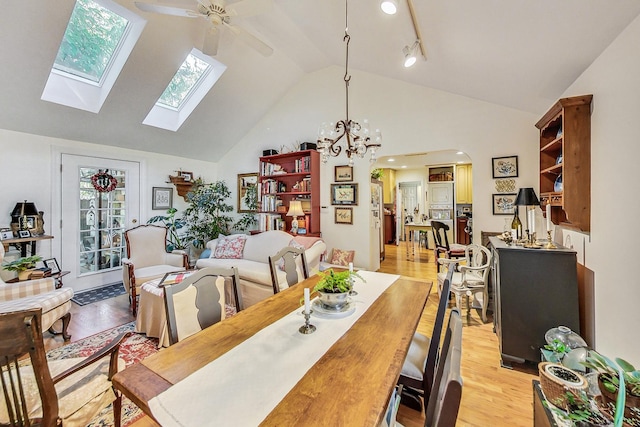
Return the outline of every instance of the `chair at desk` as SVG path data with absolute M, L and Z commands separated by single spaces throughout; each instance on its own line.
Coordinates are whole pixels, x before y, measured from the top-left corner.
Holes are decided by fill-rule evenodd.
M 440 353 L 440 339 L 449 298 L 448 297 L 449 289 L 455 268 L 452 263 L 449 268 L 445 278 L 435 318 L 431 338 L 416 332 L 413 337 L 405 360 L 402 369 L 398 384 L 403 385 L 402 403 L 414 409 L 421 411 L 423 407 L 421 396 L 425 403 L 429 401 L 435 376 L 436 366 Z
M 465 256 L 465 245 L 455 244 L 457 243 L 449 244 L 447 232 L 450 229 L 449 226 L 441 222 L 432 220 L 431 225 L 434 238 L 434 242 L 435 246 L 434 251 L 436 266 L 439 272 L 440 263 L 438 263 L 438 259 L 441 257 L 452 259 L 453 258 L 461 258 Z
M 442 348 L 442 357 L 439 361 L 431 395 L 427 405 L 425 427 L 455 427 L 460 405 L 463 384 L 460 372 L 461 362 L 462 330 L 462 321 L 458 309 L 453 309 L 450 314 L 449 321 Z
M 468 315 L 471 308 L 481 309 L 481 315 L 483 322 L 487 321 L 486 315 L 489 297 L 488 292 L 488 282 L 492 261 L 492 253 L 485 247 L 480 245 L 472 244 L 466 247 L 464 260 L 466 265 L 458 265 L 461 259 L 451 260 L 442 258 L 438 261 L 441 265 L 446 264 L 450 266 L 455 265 L 457 270 L 454 274 L 451 283 L 451 293 L 455 294 L 456 306 L 461 311 L 461 302 L 463 295 L 466 300 Z M 438 290 L 444 281 L 446 276 L 444 273 L 438 273 Z M 469 297 L 473 298 L 471 303 Z
M 69 358 L 47 361 L 44 346 L 42 332 L 42 308 L 31 309 L 4 313 L 0 313 L 0 334 L 3 338 L 0 342 L 0 370 L 2 377 L 0 384 L 0 393 L 3 397 L 0 406 L 0 425 L 32 425 L 45 426 L 72 425 L 85 426 L 99 413 L 113 402 L 114 425 L 120 427 L 121 409 L 121 395 L 111 386 L 111 378 L 120 369 L 124 368 L 124 361 L 118 358 L 119 345 L 130 333 L 121 334 L 103 348 L 86 358 Z
M 164 296 L 168 331 L 170 344 L 172 345 L 226 318 L 225 303 L 225 282 L 230 279 L 237 306 L 241 303 L 237 289 L 238 280 L 238 272 L 236 267 L 225 270 L 210 268 L 205 268 L 188 276 L 180 283 L 164 286 Z
M 285 283 L 290 287 L 309 277 L 308 267 L 304 249 L 290 246 L 287 246 L 274 255 L 269 257 L 269 262 L 274 293 L 280 292 L 281 286 Z M 302 278 L 300 278 L 299 269 L 302 274 Z

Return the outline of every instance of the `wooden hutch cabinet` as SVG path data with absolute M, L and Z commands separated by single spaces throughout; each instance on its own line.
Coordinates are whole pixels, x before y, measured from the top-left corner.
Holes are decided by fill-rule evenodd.
M 590 121 L 592 94 L 560 99 L 535 125 L 540 131 L 540 202 L 544 213 L 547 204 L 551 203 L 551 219 L 554 224 L 563 224 L 586 232 L 590 231 L 590 200 L 591 130 Z
M 288 153 L 260 157 L 258 184 L 259 222 L 259 231 L 279 229 L 285 231 L 290 231 L 292 218 L 286 216 L 291 201 L 296 200 L 301 201 L 305 216 L 298 219 L 304 232 L 299 231 L 299 234 L 303 234 L 320 237 L 320 170 L 319 153 L 313 149 Z

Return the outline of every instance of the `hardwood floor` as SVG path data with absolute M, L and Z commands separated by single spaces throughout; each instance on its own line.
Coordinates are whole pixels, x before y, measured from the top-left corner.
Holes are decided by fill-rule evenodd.
M 513 370 L 501 368 L 497 340 L 493 331 L 492 318 L 484 325 L 477 312 L 473 310 L 468 318 L 463 311 L 464 320 L 462 367 L 463 393 L 457 426 L 532 426 L 533 420 L 531 379 L 538 377 L 535 366 L 514 366 Z M 134 320 L 130 310 L 127 295 L 81 307 L 73 303 L 71 324 L 69 328 L 73 342 L 109 328 Z M 421 249 L 408 260 L 406 256 L 406 248 L 403 242 L 399 246 L 385 245 L 386 256 L 379 271 L 413 277 L 436 282 L 436 271 L 432 250 Z M 429 337 L 438 301 L 437 290 L 434 286 L 417 330 Z M 424 416 L 419 412 L 401 405 L 397 420 L 407 427 L 424 426 Z M 62 338 L 45 333 L 45 344 L 48 349 L 63 345 Z M 143 419 L 134 425 L 138 427 L 154 425 L 149 419 Z

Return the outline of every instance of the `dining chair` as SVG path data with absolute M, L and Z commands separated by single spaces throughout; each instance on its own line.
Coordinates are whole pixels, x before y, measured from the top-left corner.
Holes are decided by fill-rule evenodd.
M 269 263 L 274 294 L 279 293 L 283 284 L 286 283 L 288 287 L 292 286 L 300 281 L 309 277 L 308 267 L 304 249 L 287 246 L 274 255 L 269 257 Z M 301 270 L 304 279 L 299 278 L 299 266 Z M 300 259 L 299 263 L 296 259 Z
M 459 264 L 461 259 L 452 260 L 441 258 L 438 263 L 443 264 L 456 265 L 456 271 L 453 275 L 450 290 L 455 297 L 456 307 L 461 310 L 462 308 L 462 297 L 466 298 L 467 312 L 469 316 L 471 308 L 480 309 L 482 321 L 486 323 L 489 298 L 488 291 L 488 283 L 492 262 L 492 254 L 490 250 L 483 246 L 475 244 L 470 244 L 465 249 L 464 265 Z M 445 277 L 444 273 L 438 273 L 438 289 L 443 282 Z M 469 297 L 472 297 L 471 302 Z
M 425 418 L 425 427 L 455 427 L 461 400 L 463 382 L 461 374 L 462 320 L 458 309 L 452 309 L 450 315 L 448 325 L 442 347 L 442 357 L 439 361 L 431 395 L 428 401 Z
M 229 269 L 225 272 L 220 269 L 204 268 L 188 276 L 179 283 L 164 286 L 164 294 L 165 306 L 170 346 L 226 318 L 225 301 L 225 282 L 231 280 L 234 297 L 240 295 L 237 291 L 238 275 L 237 268 Z
M 417 332 L 413 336 L 398 382 L 404 386 L 402 404 L 422 412 L 424 402 L 429 400 L 435 375 L 436 366 L 440 353 L 440 340 L 449 298 L 448 293 L 455 267 L 452 263 L 449 268 L 443 284 L 430 338 Z
M 70 358 L 47 361 L 42 334 L 42 308 L 32 308 L 27 310 L 0 313 L 0 369 L 0 396 L 0 425 L 23 426 L 37 425 L 47 427 L 66 425 L 85 426 L 106 407 L 113 403 L 114 425 L 119 427 L 121 423 L 121 394 L 111 385 L 111 378 L 120 369 L 124 369 L 124 361 L 118 358 L 119 345 L 130 333 L 122 333 L 104 347 L 87 358 Z
M 187 270 L 189 267 L 187 254 L 182 251 L 177 251 L 170 253 L 166 251 L 166 244 L 167 228 L 154 225 L 141 225 L 125 231 L 127 257 L 123 259 L 123 284 L 130 297 L 133 315 L 137 316 L 137 297 L 140 292 L 140 287 L 146 282 L 154 279 L 163 277 L 166 273 Z
M 440 264 L 437 260 L 442 257 L 451 259 L 456 258 L 461 258 L 465 256 L 465 245 L 455 243 L 449 244 L 447 231 L 451 228 L 443 222 L 431 220 L 431 225 L 434 238 L 434 246 L 435 244 L 434 252 L 437 271 L 440 271 Z

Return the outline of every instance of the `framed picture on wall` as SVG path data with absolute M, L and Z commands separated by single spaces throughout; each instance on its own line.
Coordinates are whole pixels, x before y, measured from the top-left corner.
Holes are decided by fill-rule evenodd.
M 352 184 L 331 184 L 331 205 L 358 205 L 358 184 L 354 183 Z
M 493 202 L 493 215 L 513 215 L 515 211 L 515 201 L 517 194 L 513 193 L 507 194 L 492 194 Z
M 246 213 L 257 212 L 257 206 L 252 209 L 248 204 L 249 201 L 246 199 L 247 191 L 251 189 L 252 191 L 257 185 L 258 173 L 249 173 L 245 174 L 238 174 L 237 183 L 238 183 L 237 204 L 237 213 Z M 257 204 L 257 195 L 256 193 L 255 198 L 254 204 Z
M 334 180 L 337 182 L 348 182 L 353 181 L 353 166 L 343 165 L 341 166 L 335 166 L 334 173 Z
M 172 208 L 172 202 L 173 188 L 165 187 L 152 187 L 152 210 L 166 210 Z
M 518 156 L 508 156 L 502 157 L 492 158 L 492 163 L 493 179 L 502 178 L 518 177 Z
M 353 224 L 353 208 L 347 207 L 335 207 L 335 224 Z

